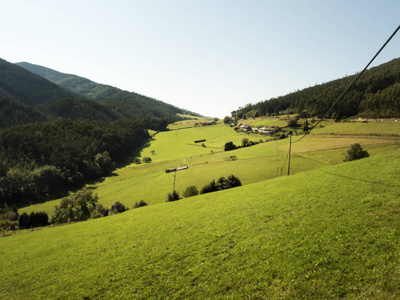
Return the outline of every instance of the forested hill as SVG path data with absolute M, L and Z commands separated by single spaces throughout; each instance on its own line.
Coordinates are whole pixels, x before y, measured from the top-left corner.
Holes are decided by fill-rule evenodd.
M 1 59 L 0 60 L 0 95 L 10 100 L 14 100 L 30 106 L 36 106 L 40 104 L 48 104 L 63 98 L 76 98 L 80 96 L 34 74 L 21 67 Z
M 102 104 L 105 105 L 124 117 L 140 117 L 144 115 L 160 118 L 173 116 L 179 113 L 187 113 L 188 111 L 155 99 L 132 92 L 125 91 L 108 85 L 99 84 L 85 78 L 70 74 L 62 73 L 42 66 L 31 64 L 27 62 L 16 63 L 18 65 L 69 90 L 73 92 L 81 95 L 89 99 L 101 101 Z
M 334 108 L 328 117 L 337 119 L 355 116 L 373 118 L 388 118 L 400 116 L 400 57 L 389 62 L 367 70 L 338 104 Z M 291 93 L 287 95 L 259 102 L 255 104 L 248 104 L 244 107 L 232 112 L 232 116 L 239 118 L 281 114 L 290 112 L 297 113 L 307 116 L 322 116 L 332 105 L 351 83 L 357 75 L 353 75 Z
M 19 103 L 20 102 L 10 100 L 0 96 L 0 129 L 30 123 L 38 122 L 42 122 L 48 120 L 47 116 L 42 112 L 35 108 Z

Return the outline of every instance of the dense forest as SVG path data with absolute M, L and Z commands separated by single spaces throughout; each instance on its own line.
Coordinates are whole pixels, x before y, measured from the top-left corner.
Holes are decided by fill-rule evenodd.
M 86 78 L 80 77 L 75 75 L 62 73 L 45 67 L 32 64 L 25 62 L 21 62 L 16 64 L 44 78 L 88 99 L 99 101 L 99 103 L 111 109 L 120 116 L 129 118 L 138 117 L 145 115 L 152 117 L 162 118 L 174 116 L 178 113 L 189 113 L 188 111 L 149 97 L 144 96 L 137 93 L 125 91 L 111 86 L 96 83 Z
M 41 104 L 48 104 L 63 98 L 76 98 L 78 95 L 51 82 L 16 65 L 10 63 L 0 58 L 0 95 L 10 100 L 14 100 L 32 107 Z
M 0 96 L 0 129 L 34 122 L 40 122 L 47 121 L 48 119 L 47 115 L 46 115 L 37 109 L 28 106 L 15 101 L 10 100 Z
M 20 63 L 23 67 L 0 59 L 0 129 L 33 122 L 52 121 L 62 118 L 74 120 L 92 120 L 111 121 L 126 118 L 161 118 L 178 119 L 176 114 L 184 114 L 188 111 L 149 97 L 130 92 L 124 91 L 114 87 L 98 84 L 84 78 L 73 75 L 65 74 L 49 69 L 27 63 Z M 50 78 L 53 82 L 30 71 L 28 67 L 33 71 Z
M 46 200 L 49 194 L 57 192 L 67 187 L 79 187 L 86 181 L 98 178 L 109 174 L 113 171 L 115 162 L 123 162 L 137 154 L 150 137 L 147 130 L 149 128 L 156 130 L 165 130 L 169 122 L 169 119 L 142 119 L 138 120 L 126 119 L 122 119 L 110 122 L 82 120 L 60 120 L 48 122 L 34 123 L 13 127 L 0 131 L 0 207 L 7 203 L 10 207 L 14 205 L 21 206 Z
M 351 89 L 334 108 L 328 117 L 338 119 L 355 116 L 371 118 L 388 118 L 400 116 L 400 58 L 399 58 L 368 70 L 364 73 Z M 286 113 L 297 113 L 311 117 L 315 116 L 320 117 L 324 115 L 328 108 L 332 105 L 351 83 L 357 75 L 347 77 L 311 87 L 279 97 L 259 102 L 255 104 L 249 104 L 232 112 L 232 117 L 242 118 L 251 117 L 276 115 Z

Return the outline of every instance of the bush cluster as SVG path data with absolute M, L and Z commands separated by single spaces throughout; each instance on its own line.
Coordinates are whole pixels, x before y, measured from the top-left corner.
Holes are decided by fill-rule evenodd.
M 47 226 L 49 223 L 49 218 L 47 213 L 45 212 L 32 212 L 28 215 L 25 211 L 19 218 L 18 225 L 19 229 L 25 229 L 38 227 Z
M 351 149 L 347 150 L 347 154 L 344 160 L 345 161 L 351 161 L 360 159 L 364 158 L 369 157 L 369 153 L 363 149 L 359 143 L 354 143 L 356 144 L 351 145 Z
M 179 200 L 180 198 L 179 193 L 174 190 L 172 193 L 168 193 L 167 200 L 166 202 L 170 202 Z
M 121 213 L 126 211 L 128 209 L 125 206 L 125 205 L 118 201 L 116 201 L 112 203 L 108 210 L 108 215 L 110 216 L 112 215 Z
M 212 192 L 231 188 L 235 187 L 240 186 L 242 185 L 240 180 L 239 178 L 234 176 L 235 175 L 230 175 L 226 178 L 224 177 L 220 177 L 217 181 L 213 180 L 210 183 L 206 185 L 201 189 L 200 194 L 203 194 Z
M 133 208 L 137 208 L 149 205 L 143 200 L 138 201 L 140 202 L 135 202 L 134 206 L 133 207 Z
M 240 146 L 235 145 L 232 141 L 225 143 L 224 150 L 225 151 L 229 151 L 237 149 L 244 147 L 247 147 L 255 145 L 259 143 L 259 142 L 254 141 L 250 141 L 247 137 L 243 138 Z
M 91 214 L 95 212 L 101 211 L 101 207 L 96 207 L 102 204 L 98 204 L 98 199 L 97 194 L 93 195 L 93 192 L 87 189 L 83 189 L 75 193 L 62 199 L 60 205 L 55 207 L 54 211 L 50 218 L 50 223 L 66 223 L 74 221 L 81 221 L 86 220 L 91 217 Z

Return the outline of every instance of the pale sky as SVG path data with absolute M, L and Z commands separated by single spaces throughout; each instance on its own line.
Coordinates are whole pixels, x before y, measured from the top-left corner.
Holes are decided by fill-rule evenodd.
M 383 44 L 400 24 L 400 0 L 281 0 L 271 1 L 167 0 L 163 1 L 147 0 L 67 0 L 1 0 L 0 36 L 1 40 L 0 57 L 12 63 L 24 61 L 87 78 L 98 83 L 106 84 L 145 95 L 207 116 L 223 118 L 238 107 L 279 96 L 361 71 Z M 398 33 L 374 62 L 374 66 L 400 57 L 400 33 Z

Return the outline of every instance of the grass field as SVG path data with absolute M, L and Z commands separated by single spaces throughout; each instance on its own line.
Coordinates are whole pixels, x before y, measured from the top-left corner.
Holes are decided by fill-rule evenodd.
M 170 203 L 162 203 L 128 211 L 119 215 L 63 226 L 53 227 L 35 231 L 24 231 L 15 235 L 0 238 L 0 299 L 245 299 L 398 299 L 400 282 L 400 201 L 399 197 L 400 151 L 393 151 L 358 161 L 321 167 L 317 170 L 267 180 L 224 191 L 193 197 Z
M 151 157 L 153 163 L 137 165 L 133 164 L 116 170 L 114 175 L 88 185 L 99 197 L 99 202 L 107 207 L 117 199 L 130 208 L 138 201 L 143 200 L 150 205 L 165 202 L 168 193 L 172 191 L 174 180 L 174 173 L 165 174 L 165 169 L 187 165 L 188 169 L 176 173 L 176 189 L 181 195 L 188 186 L 195 185 L 199 190 L 213 179 L 232 174 L 239 177 L 244 185 L 270 179 L 287 173 L 287 155 L 289 147 L 289 139 L 265 142 L 254 146 L 226 152 L 222 150 L 226 142 L 233 141 L 236 145 L 240 145 L 243 137 L 253 141 L 265 140 L 267 138 L 254 134 L 236 133 L 233 129 L 226 125 L 219 124 L 214 126 L 208 126 L 167 131 L 158 133 L 142 151 L 141 156 Z M 400 134 L 397 123 L 342 123 L 326 122 L 325 126 L 314 130 L 310 135 L 298 142 L 301 136 L 293 136 L 291 167 L 291 174 L 317 169 L 324 166 L 342 163 L 348 149 L 352 143 L 358 142 L 372 155 L 394 151 L 400 146 L 400 138 L 394 134 Z M 60 199 L 20 209 L 20 212 L 43 211 L 51 214 Z M 231 156 L 237 156 L 237 161 L 226 161 Z M 199 144 L 194 141 L 206 139 Z

